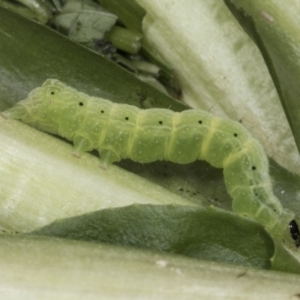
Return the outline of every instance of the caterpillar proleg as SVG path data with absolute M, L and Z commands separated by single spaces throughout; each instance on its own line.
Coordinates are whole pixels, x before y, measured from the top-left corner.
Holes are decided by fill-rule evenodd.
M 27 124 L 46 132 L 59 135 L 74 142 L 74 155 L 80 156 L 83 152 L 95 149 L 99 151 L 101 164 L 105 166 L 121 160 L 127 158 L 137 162 L 147 163 L 159 160 L 165 160 L 180 164 L 185 164 L 198 160 L 204 160 L 216 168 L 223 168 L 225 184 L 232 199 L 232 208 L 235 213 L 251 218 L 259 222 L 274 236 L 280 239 L 287 237 L 294 242 L 296 246 L 300 246 L 300 234 L 294 213 L 284 208 L 274 194 L 269 173 L 269 166 L 268 159 L 262 147 L 240 123 L 230 120 L 217 117 L 205 111 L 190 109 L 179 113 L 166 109 L 157 108 L 142 110 L 134 106 L 123 104 L 116 104 L 108 100 L 89 96 L 74 89 L 55 79 L 48 79 L 42 86 L 31 91 L 26 99 L 19 102 L 12 108 L 2 113 L 3 117 L 18 119 Z

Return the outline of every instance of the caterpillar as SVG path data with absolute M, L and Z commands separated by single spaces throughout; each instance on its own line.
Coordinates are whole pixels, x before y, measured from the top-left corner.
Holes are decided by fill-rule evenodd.
M 143 110 L 131 105 L 117 104 L 105 99 L 89 96 L 74 89 L 55 79 L 47 79 L 42 86 L 31 91 L 26 99 L 20 101 L 13 107 L 2 113 L 2 117 L 17 119 L 40 130 L 61 136 L 74 142 L 73 155 L 80 156 L 83 152 L 98 149 L 101 165 L 105 167 L 115 162 L 128 158 L 136 162 L 147 163 L 159 160 L 165 160 L 180 164 L 186 164 L 198 160 L 204 160 L 216 168 L 223 168 L 224 179 L 227 190 L 232 198 L 232 211 L 238 214 L 258 221 L 276 238 L 292 241 L 296 246 L 300 247 L 300 234 L 294 213 L 284 208 L 274 194 L 269 173 L 269 166 L 268 159 L 260 143 L 238 122 L 217 117 L 205 111 L 188 109 L 179 113 L 166 109 L 154 108 Z

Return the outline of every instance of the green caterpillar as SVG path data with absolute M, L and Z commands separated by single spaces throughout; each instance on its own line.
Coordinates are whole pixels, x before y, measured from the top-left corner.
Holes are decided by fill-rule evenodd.
M 233 199 L 232 208 L 235 213 L 254 219 L 264 225 L 267 230 L 277 238 L 293 240 L 296 246 L 300 246 L 300 234 L 293 212 L 283 208 L 281 204 L 273 193 L 269 172 L 268 160 L 262 147 L 247 131 L 242 125 L 235 121 L 218 118 L 205 111 L 191 109 L 179 113 L 166 109 L 152 109 L 142 110 L 133 106 L 122 104 L 117 104 L 101 98 L 91 97 L 72 88 L 55 79 L 48 79 L 42 86 L 31 91 L 27 98 L 19 102 L 12 108 L 2 113 L 3 117 L 19 119 L 23 122 L 46 132 L 62 136 L 74 143 L 74 154 L 80 156 L 83 152 L 95 149 L 99 150 L 101 165 L 106 166 L 125 158 L 129 158 L 135 162 L 147 163 L 159 160 L 165 160 L 181 164 L 187 164 L 198 159 L 206 161 L 215 167 L 224 169 L 224 179 L 228 192 Z

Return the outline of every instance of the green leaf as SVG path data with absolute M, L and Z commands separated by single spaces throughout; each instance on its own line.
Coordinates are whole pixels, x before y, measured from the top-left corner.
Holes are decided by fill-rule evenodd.
M 62 239 L 24 236 L 12 236 L 0 235 L 0 291 L 3 299 L 28 299 L 35 300 L 55 298 L 59 300 L 68 299 L 79 300 L 83 299 L 97 300 L 102 298 L 109 299 L 204 299 L 211 298 L 216 299 L 223 295 L 229 299 L 286 299 L 299 293 L 299 275 L 259 270 L 249 268 L 213 263 L 165 253 L 133 248 L 66 240 Z
M 98 0 L 99 3 L 105 7 L 110 11 L 118 16 L 120 20 L 124 23 L 126 27 L 137 32 L 142 32 L 142 30 L 141 26 L 142 20 L 146 12 L 135 2 L 137 1 L 127 0 L 122 0 L 122 5 L 119 4 L 121 3 L 117 0 Z
M 300 273 L 300 264 L 285 250 L 281 247 L 276 253 L 273 266 L 271 266 L 271 259 L 275 252 L 274 242 L 261 225 L 236 215 L 212 208 L 205 209 L 174 205 L 160 206 L 154 205 L 136 205 L 126 207 L 103 210 L 67 219 L 59 220 L 45 227 L 32 232 L 33 235 L 38 235 L 60 237 L 70 239 L 101 242 L 120 245 L 128 245 L 166 251 L 191 257 L 233 264 L 269 269 L 278 269 L 282 271 Z
M 108 12 L 92 1 L 87 0 L 85 1 L 67 1 L 58 15 L 53 17 L 51 20 L 51 25 L 55 27 L 58 31 L 64 33 L 72 40 L 78 42 L 85 43 L 90 42 L 93 40 L 99 40 L 103 39 L 106 32 L 110 30 L 117 20 L 117 16 L 114 15 Z
M 300 12 L 300 4 L 296 1 L 273 1 L 270 3 L 262 0 L 254 1 L 226 0 L 224 1 L 236 17 L 241 25 L 257 44 L 265 60 L 278 92 L 283 107 L 291 128 L 293 132 L 298 149 L 300 149 L 300 104 L 299 100 L 300 96 L 300 88 L 299 84 L 300 78 L 300 65 L 299 60 L 300 52 L 299 48 L 300 40 L 300 33 L 298 16 Z
M 79 160 L 72 157 L 70 143 L 38 131 L 19 122 L 0 118 L 0 142 L 1 146 L 0 173 L 2 184 L 0 191 L 0 227 L 6 231 L 26 232 L 47 224 L 57 219 L 103 208 L 127 205 L 137 202 L 144 203 L 182 203 L 186 205 L 191 202 L 165 189 L 114 166 L 105 171 L 100 169 L 97 158 L 93 155 L 86 154 Z M 91 95 L 100 96 L 119 102 L 125 102 L 144 107 L 161 106 L 181 110 L 186 107 L 137 79 L 131 74 L 108 60 L 69 40 L 51 29 L 31 21 L 0 7 L 0 110 L 10 107 L 14 103 L 26 97 L 30 90 L 40 85 L 48 78 L 57 78 Z
M 131 74 L 114 63 L 57 33 L 49 28 L 26 19 L 0 6 L 0 49 L 1 53 L 0 60 L 0 75 L 1 79 L 0 86 L 1 103 L 0 110 L 10 107 L 14 103 L 26 97 L 29 91 L 39 86 L 48 78 L 56 78 L 77 89 L 90 95 L 102 97 L 118 102 L 132 104 L 143 108 L 152 107 L 164 107 L 179 111 L 185 109 L 184 105 L 158 91 L 149 85 L 137 79 Z
M 243 30 L 223 2 L 218 0 L 185 2 L 181 1 L 164 0 L 164 5 L 158 0 L 136 0 L 147 12 L 143 22 L 143 43 L 148 45 L 156 57 L 173 69 L 180 82 L 182 89 L 182 100 L 194 108 L 198 108 L 210 111 L 220 116 L 224 116 L 240 122 L 260 141 L 268 155 L 272 157 L 277 163 L 294 173 L 299 174 L 300 157 L 293 136 L 270 75 L 259 50 L 254 43 Z M 253 5 L 260 1 L 242 1 Z M 291 32 L 286 34 L 292 37 L 295 33 Z M 292 20 L 298 20 L 298 16 L 294 16 Z M 264 1 L 264 5 L 268 5 L 268 1 Z M 291 72 L 288 76 L 293 76 Z M 284 3 L 288 6 L 289 2 Z
M 34 19 L 43 24 L 46 24 L 51 17 L 53 13 L 55 10 L 52 4 L 52 3 L 46 1 L 40 0 L 18 0 L 14 1 L 6 0 L 0 0 L 0 5 L 28 18 Z
M 70 156 L 71 148 L 69 144 L 45 134 L 13 121 L 6 122 L 1 119 L 0 133 L 1 149 L 0 177 L 5 179 L 5 188 L 1 190 L 0 196 L 2 211 L 2 226 L 7 230 L 27 231 L 45 225 L 54 219 L 72 216 L 72 211 L 76 211 L 80 214 L 91 210 L 104 208 L 108 205 L 115 206 L 123 200 L 116 195 L 116 187 L 112 187 L 107 200 L 105 193 L 93 193 L 101 187 L 99 179 L 109 177 L 110 184 L 102 183 L 109 192 L 113 178 L 125 177 L 133 183 L 126 186 L 134 186 L 137 177 L 122 172 L 113 167 L 104 174 L 99 170 L 97 159 L 87 154 L 79 161 Z M 29 90 L 39 85 L 48 77 L 58 78 L 88 94 L 109 98 L 115 101 L 131 103 L 143 107 L 169 107 L 175 110 L 183 110 L 185 106 L 160 93 L 146 84 L 139 81 L 133 76 L 121 68 L 81 46 L 70 41 L 50 29 L 25 19 L 0 7 L 0 46 L 1 52 L 0 67 L 0 108 L 4 109 L 26 96 Z M 147 190 L 152 191 L 155 199 L 167 199 L 182 202 L 190 201 L 207 205 L 211 204 L 231 211 L 231 200 L 224 185 L 222 171 L 210 167 L 207 163 L 199 161 L 189 165 L 178 165 L 166 162 L 158 162 L 147 165 L 136 164 L 129 161 L 123 161 L 118 165 L 157 184 L 149 186 Z M 299 211 L 299 178 L 295 176 L 292 181 L 285 180 L 292 177 L 277 165 L 271 168 L 271 172 L 276 173 L 277 195 L 286 202 L 286 206 Z M 80 182 L 81 171 L 91 180 L 91 192 L 85 192 L 86 197 L 76 197 L 77 190 L 83 183 L 74 185 L 74 178 Z M 45 174 L 40 166 L 45 166 L 45 159 L 49 160 L 50 173 Z M 137 199 L 147 200 L 141 194 L 135 194 Z M 21 188 L 21 193 L 15 193 L 16 186 Z M 53 195 L 49 193 L 49 186 L 53 186 Z M 73 209 L 63 203 L 73 203 Z M 51 195 L 54 200 L 54 206 L 50 205 Z M 131 201 L 124 201 L 123 205 L 130 205 Z M 39 191 L 38 196 L 34 197 L 34 191 Z M 46 175 L 54 172 L 57 176 Z M 63 163 L 64 167 L 55 167 Z M 167 189 L 172 192 L 163 193 Z M 146 181 L 141 180 L 139 185 Z M 83 168 L 87 168 L 86 174 Z M 88 199 L 92 199 L 90 205 Z M 104 200 L 104 206 L 100 200 Z
M 250 296 L 287 298 L 298 293 L 299 277 L 273 272 L 254 271 L 248 268 L 231 267 L 162 253 L 156 253 L 124 247 L 120 248 L 92 243 L 76 242 L 49 238 L 13 237 L 1 236 L 0 251 L 1 289 L 8 293 L 14 292 L 30 299 L 40 299 L 47 294 L 75 299 L 93 295 L 96 300 L 105 294 L 113 298 L 170 297 L 176 299 L 205 297 L 223 294 L 236 298 L 238 285 L 241 300 Z M 199 198 L 209 182 L 213 191 L 204 196 L 217 205 L 230 207 L 230 200 L 225 192 L 221 171 L 210 168 L 207 164 L 198 162 L 189 166 L 179 166 L 163 163 L 157 163 L 145 166 L 123 162 L 128 168 L 138 169 L 152 180 L 173 188 L 167 200 L 163 191 L 158 185 L 147 186 L 147 182 L 114 166 L 104 173 L 97 167 L 97 158 L 87 153 L 79 162 L 70 156 L 71 148 L 69 144 L 14 121 L 5 122 L 1 119 L 0 130 L 1 151 L 0 162 L 0 176 L 2 184 L 0 189 L 1 211 L 1 223 L 6 217 L 13 230 L 16 222 L 22 232 L 30 224 L 31 218 L 36 222 L 31 229 L 63 216 L 72 208 L 74 215 L 85 213 L 87 206 L 91 212 L 113 203 L 120 187 L 133 191 L 132 199 L 147 203 L 143 197 L 146 193 L 172 204 L 176 193 L 189 198 Z M 7 108 L 17 101 L 25 97 L 31 89 L 38 86 L 48 77 L 55 77 L 89 94 L 144 107 L 167 107 L 179 111 L 185 107 L 135 79 L 127 72 L 47 28 L 0 8 L 0 98 L 0 110 Z M 128 199 L 122 189 L 115 206 L 126 205 Z M 193 69 L 200 73 L 194 60 L 192 69 L 181 67 L 188 71 L 186 79 L 194 79 Z M 52 202 L 51 196 L 65 184 L 65 191 Z M 289 181 L 282 187 L 280 181 L 278 193 L 289 191 Z M 280 254 L 278 270 L 289 260 Z M 120 185 L 107 188 L 107 181 L 119 181 Z M 104 203 L 97 203 L 97 196 L 103 196 Z M 94 200 L 90 202 L 87 195 L 94 194 Z M 200 93 L 194 93 L 195 98 L 203 98 Z M 191 85 L 198 84 L 197 75 Z M 126 180 L 134 185 L 129 189 Z M 45 196 L 51 201 L 45 205 Z M 86 185 L 93 185 L 95 189 L 89 189 Z M 108 178 L 100 182 L 99 177 Z M 34 194 L 38 190 L 44 194 Z M 298 185 L 295 179 L 293 188 Z M 194 18 L 185 18 L 190 22 Z M 204 188 L 198 186 L 201 181 Z M 248 288 L 255 285 L 255 290 Z M 181 39 L 178 45 L 184 44 Z
M 116 166 L 111 166 L 106 170 L 101 169 L 97 157 L 88 153 L 84 154 L 79 160 L 71 155 L 72 147 L 69 143 L 34 129 L 20 122 L 12 120 L 6 120 L 0 117 L 0 176 L 1 180 L 0 197 L 0 228 L 5 231 L 27 232 L 48 224 L 59 218 L 63 218 L 110 207 L 118 207 L 134 203 L 173 204 L 194 205 L 191 202 L 161 187 Z

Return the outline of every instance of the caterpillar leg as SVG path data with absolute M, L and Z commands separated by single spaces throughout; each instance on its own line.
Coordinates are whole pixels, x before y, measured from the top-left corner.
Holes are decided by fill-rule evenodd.
M 79 136 L 75 136 L 74 141 L 73 140 L 74 145 L 72 153 L 72 155 L 79 158 L 83 153 L 88 151 L 92 150 L 92 146 L 91 142 L 87 139 L 83 137 Z
M 104 169 L 107 169 L 107 167 L 115 162 L 120 161 L 120 157 L 116 155 L 113 151 L 105 149 L 101 150 L 99 150 L 100 158 L 100 167 Z

